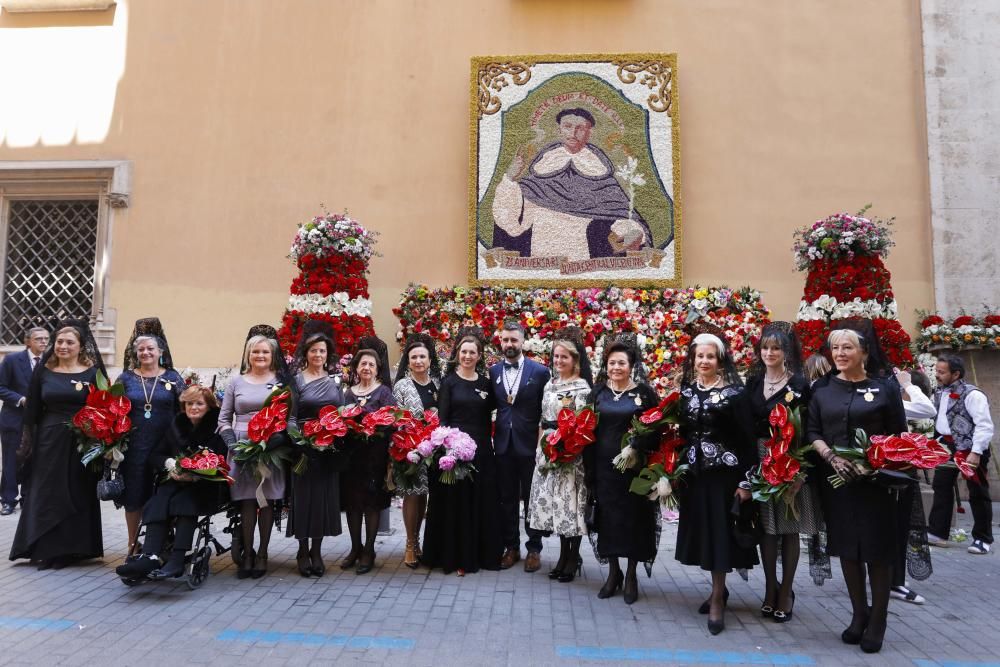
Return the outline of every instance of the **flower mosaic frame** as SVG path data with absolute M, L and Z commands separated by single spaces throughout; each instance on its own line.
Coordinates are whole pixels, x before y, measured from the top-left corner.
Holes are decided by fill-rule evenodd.
M 501 283 L 511 287 L 582 287 L 611 282 L 620 286 L 682 286 L 681 240 L 680 133 L 676 53 L 495 56 L 472 58 L 470 86 L 469 282 L 473 287 Z

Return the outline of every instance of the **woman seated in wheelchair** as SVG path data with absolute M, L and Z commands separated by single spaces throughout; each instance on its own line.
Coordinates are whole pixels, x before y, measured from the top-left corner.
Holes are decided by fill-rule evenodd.
M 144 577 L 155 580 L 179 577 L 184 573 L 186 552 L 190 551 L 199 516 L 214 514 L 228 496 L 228 485 L 215 482 L 196 480 L 192 474 L 181 471 L 177 463 L 180 458 L 205 449 L 225 457 L 227 446 L 216 432 L 219 410 L 218 400 L 211 389 L 194 384 L 178 397 L 183 408 L 148 459 L 148 464 L 161 481 L 143 509 L 142 521 L 145 526 L 145 536 L 141 556 L 130 560 L 115 569 L 122 578 L 139 579 Z M 171 522 L 174 528 L 173 544 L 169 554 L 162 554 Z

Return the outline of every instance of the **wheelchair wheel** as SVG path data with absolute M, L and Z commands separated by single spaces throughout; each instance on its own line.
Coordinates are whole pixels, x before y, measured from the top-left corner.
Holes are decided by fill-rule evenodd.
M 210 547 L 202 546 L 192 557 L 190 567 L 190 572 L 187 579 L 187 586 L 192 590 L 199 588 L 207 579 L 210 573 L 210 563 L 212 552 Z
M 233 563 L 238 567 L 242 566 L 243 559 L 242 538 L 238 531 L 234 531 L 232 534 L 232 540 L 230 554 Z

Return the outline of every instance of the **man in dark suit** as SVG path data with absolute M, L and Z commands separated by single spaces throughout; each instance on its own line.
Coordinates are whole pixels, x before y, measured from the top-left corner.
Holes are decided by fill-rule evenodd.
M 490 378 L 498 406 L 496 416 L 494 442 L 500 487 L 503 534 L 505 550 L 501 563 L 501 569 L 508 569 L 521 559 L 519 548 L 520 535 L 519 530 L 521 502 L 528 503 L 538 441 L 543 389 L 551 376 L 546 366 L 523 357 L 524 330 L 516 320 L 505 323 L 501 332 L 501 349 L 505 360 L 490 367 Z M 527 551 L 524 568 L 527 573 L 540 569 L 543 531 L 534 530 L 526 521 Z
M 27 348 L 23 351 L 7 355 L 0 364 L 0 399 L 3 403 L 0 413 L 0 447 L 2 447 L 2 474 L 0 474 L 0 515 L 11 515 L 17 503 L 18 489 L 16 451 L 21 443 L 23 419 L 23 410 L 33 370 L 48 344 L 49 334 L 45 328 L 37 327 L 29 330 L 25 342 Z

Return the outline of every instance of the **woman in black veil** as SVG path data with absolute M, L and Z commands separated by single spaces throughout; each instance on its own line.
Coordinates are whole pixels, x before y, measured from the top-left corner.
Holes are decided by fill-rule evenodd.
M 97 345 L 86 321 L 66 320 L 55 327 L 50 344 L 34 370 L 26 403 L 22 444 L 18 453 L 27 473 L 22 486 L 22 509 L 10 554 L 10 560 L 31 559 L 41 569 L 60 568 L 78 561 L 103 556 L 102 528 L 100 506 L 96 493 L 97 475 L 82 464 L 76 438 L 68 425 L 77 411 L 84 406 L 90 388 L 96 381 L 97 373 L 106 374 Z

